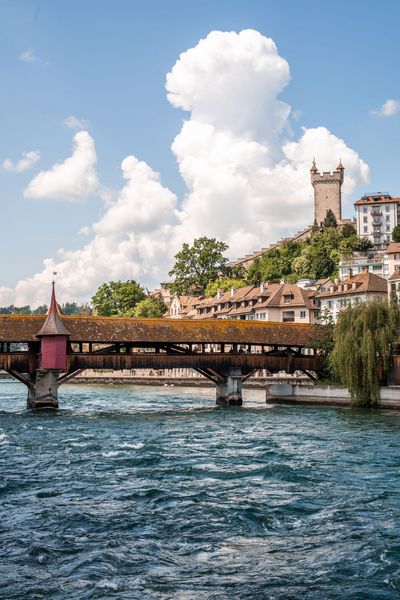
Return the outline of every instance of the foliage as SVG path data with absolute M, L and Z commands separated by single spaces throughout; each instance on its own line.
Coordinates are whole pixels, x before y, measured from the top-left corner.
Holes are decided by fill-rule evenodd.
M 330 363 L 333 375 L 344 385 L 348 388 L 351 395 L 353 406 L 375 406 L 379 398 L 379 389 L 380 383 L 384 382 L 389 368 L 391 345 L 398 335 L 400 324 L 400 311 L 398 305 L 377 300 L 369 303 L 362 303 L 350 306 L 341 312 L 334 331 L 334 347 L 330 355 Z
M 67 302 L 61 305 L 60 308 L 61 312 L 65 315 L 82 315 L 89 316 L 92 314 L 92 310 L 88 304 L 78 304 L 74 302 L 72 303 Z
M 392 234 L 392 238 L 393 242 L 398 243 L 400 243 L 400 225 L 396 225 L 393 229 Z
M 134 308 L 139 302 L 147 297 L 142 286 L 133 280 L 129 280 L 124 282 L 118 281 L 114 282 L 104 283 L 99 287 L 96 293 L 92 298 L 92 304 L 96 315 L 103 316 L 121 316 L 126 315 L 129 310 Z
M 360 238 L 355 234 L 350 235 L 352 236 L 345 237 L 340 241 L 339 248 L 339 253 L 347 256 L 353 252 L 357 251 L 360 252 L 364 252 L 372 248 L 372 244 L 368 238 Z
M 134 308 L 129 310 L 124 316 L 132 316 L 136 318 L 159 318 L 163 316 L 167 309 L 167 307 L 159 295 L 155 297 L 148 297 L 138 302 Z
M 280 280 L 288 276 L 292 273 L 292 263 L 295 258 L 299 256 L 301 247 L 301 243 L 289 242 L 279 248 L 275 248 L 256 259 L 249 269 L 248 274 L 249 281 L 258 284 L 265 282 L 279 283 Z
M 342 237 L 345 238 L 352 237 L 350 236 L 356 235 L 356 231 L 355 227 L 351 224 L 349 223 L 345 223 L 341 230 Z
M 243 279 L 226 278 L 222 278 L 208 284 L 205 290 L 205 296 L 212 297 L 216 295 L 219 289 L 226 291 L 231 290 L 229 289 L 234 288 L 239 289 L 249 284 Z
M 0 314 L 10 314 L 21 315 L 41 315 L 46 314 L 48 309 L 47 305 L 43 305 L 36 307 L 38 308 L 33 309 L 28 305 L 20 307 L 17 307 L 13 305 L 10 305 L 6 307 L 0 307 Z
M 339 257 L 339 245 L 342 238 L 339 230 L 333 227 L 329 227 L 315 234 L 303 243 L 300 256 L 294 260 L 292 265 L 293 271 L 297 274 L 299 278 L 310 278 L 317 279 L 335 276 Z
M 228 259 L 222 254 L 229 248 L 226 243 L 219 241 L 214 238 L 202 237 L 195 239 L 192 246 L 186 243 L 183 244 L 182 248 L 175 256 L 175 263 L 169 275 L 175 277 L 174 283 L 169 284 L 171 292 L 179 294 L 199 294 L 203 293 L 208 284 L 222 277 L 230 276 L 230 269 L 228 265 Z
M 336 228 L 337 226 L 337 220 L 335 215 L 331 209 L 326 210 L 326 215 L 323 222 L 323 227 L 326 228 Z

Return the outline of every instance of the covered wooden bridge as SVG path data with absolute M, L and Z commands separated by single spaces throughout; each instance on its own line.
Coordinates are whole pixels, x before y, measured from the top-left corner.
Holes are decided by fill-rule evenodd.
M 58 386 L 85 369 L 121 369 L 150 368 L 155 369 L 192 368 L 215 383 L 217 391 L 217 402 L 223 404 L 242 404 L 242 383 L 258 369 L 267 369 L 272 372 L 283 371 L 290 373 L 298 370 L 308 373 L 320 370 L 319 348 L 323 343 L 325 333 L 321 327 L 307 325 L 231 320 L 203 320 L 141 319 L 106 317 L 81 317 L 60 315 L 53 288 L 52 300 L 47 317 L 7 315 L 0 316 L 0 367 L 28 386 L 28 407 L 58 407 Z

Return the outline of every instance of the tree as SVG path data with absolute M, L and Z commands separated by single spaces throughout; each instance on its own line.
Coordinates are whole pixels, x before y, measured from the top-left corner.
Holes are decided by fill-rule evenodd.
M 292 267 L 299 277 L 316 279 L 336 276 L 339 254 L 338 250 L 341 239 L 341 235 L 337 228 L 329 227 L 317 233 L 303 242 L 300 256 L 293 260 Z
M 398 225 L 396 225 L 393 229 L 392 234 L 392 238 L 393 242 L 398 243 L 400 243 L 400 226 Z
M 137 303 L 146 298 L 146 295 L 142 286 L 133 280 L 129 280 L 125 282 L 118 281 L 116 282 L 103 283 L 98 289 L 91 301 L 96 315 L 103 316 L 122 316 L 135 307 Z
M 243 279 L 226 278 L 222 278 L 208 284 L 205 290 L 205 296 L 212 297 L 216 295 L 219 289 L 226 291 L 231 290 L 229 289 L 234 288 L 239 289 L 249 284 Z
M 171 291 L 178 294 L 199 294 L 203 293 L 208 284 L 216 280 L 221 277 L 228 276 L 230 272 L 228 264 L 228 259 L 222 255 L 229 248 L 226 243 L 219 241 L 214 238 L 201 237 L 194 240 L 193 245 L 184 243 L 181 250 L 175 256 L 175 265 L 169 273 L 169 275 L 175 277 L 174 282 L 169 285 Z
M 378 402 L 380 384 L 385 381 L 389 369 L 391 344 L 397 339 L 400 323 L 400 310 L 397 304 L 389 304 L 385 301 L 377 300 L 369 303 L 362 303 L 350 306 L 340 313 L 339 319 L 334 330 L 334 347 L 330 357 L 330 363 L 332 371 L 339 381 L 349 389 L 353 405 L 360 406 L 374 406 Z
M 282 246 L 271 250 L 255 260 L 248 270 L 248 279 L 255 284 L 259 284 L 262 282 L 269 282 L 278 283 L 292 273 L 292 264 L 294 259 L 299 256 L 302 245 L 296 242 L 288 242 Z
M 331 209 L 326 210 L 326 215 L 323 222 L 323 227 L 326 228 L 336 228 L 337 226 L 337 220 L 335 215 Z
M 343 237 L 339 244 L 339 253 L 347 256 L 353 252 L 357 251 L 360 252 L 364 252 L 372 248 L 372 244 L 368 238 L 360 238 L 355 234 L 348 237 Z
M 137 303 L 134 309 L 130 309 L 125 316 L 132 316 L 136 318 L 161 318 L 167 310 L 167 307 L 159 295 L 155 297 L 149 297 L 144 299 Z
M 351 224 L 349 223 L 345 223 L 341 230 L 342 237 L 345 238 L 352 237 L 350 236 L 356 235 L 356 231 L 355 227 Z

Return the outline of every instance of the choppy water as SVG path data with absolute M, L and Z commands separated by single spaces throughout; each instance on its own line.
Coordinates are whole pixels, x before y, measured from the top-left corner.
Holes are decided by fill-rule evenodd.
M 267 406 L 261 392 L 253 392 L 244 408 L 214 408 L 214 391 L 171 388 L 112 388 L 64 386 L 61 396 L 62 410 L 55 414 L 34 414 L 25 411 L 25 389 L 18 384 L 0 382 L 0 598 L 7 600 L 120 598 L 132 600 L 307 599 L 387 599 L 400 598 L 400 413 L 327 408 Z

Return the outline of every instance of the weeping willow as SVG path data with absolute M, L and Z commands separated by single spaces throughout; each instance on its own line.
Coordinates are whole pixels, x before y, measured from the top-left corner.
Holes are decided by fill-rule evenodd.
M 368 303 L 362 303 L 350 306 L 341 312 L 334 331 L 334 346 L 329 359 L 333 375 L 350 391 L 353 406 L 374 406 L 378 403 L 380 386 L 386 379 L 390 363 L 391 344 L 400 336 L 400 312 L 397 304 L 389 304 L 381 299 Z

